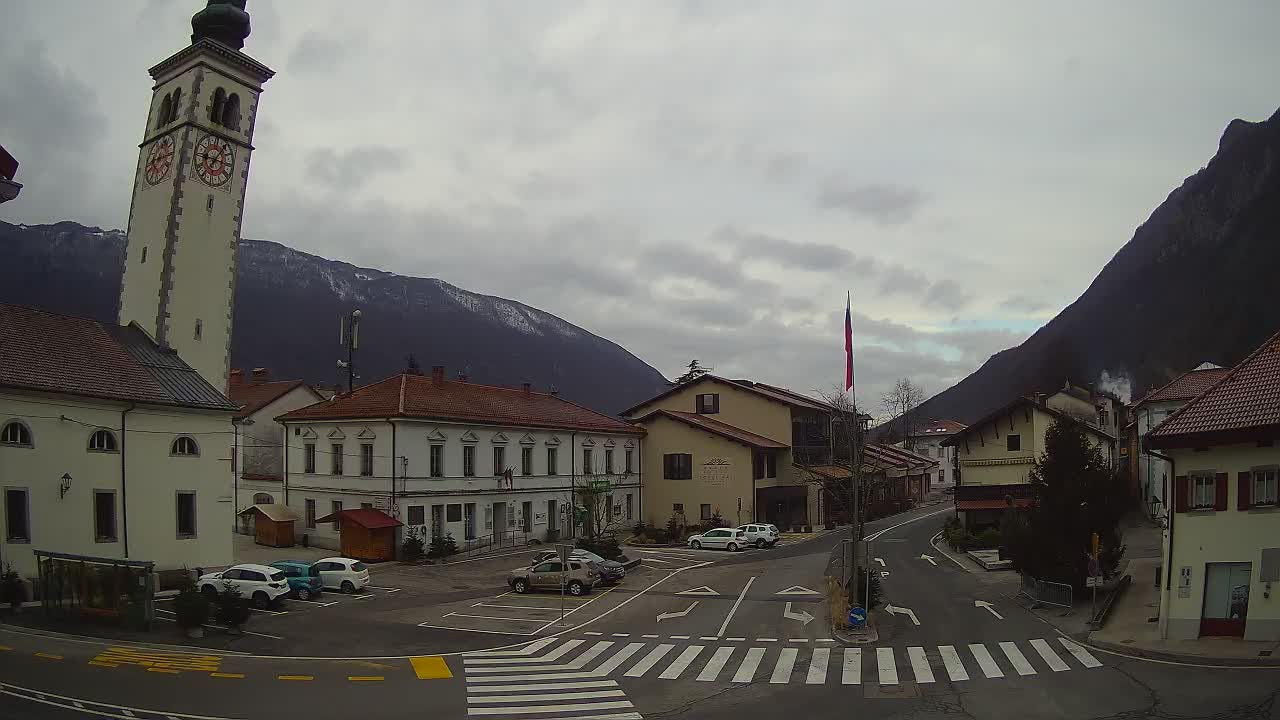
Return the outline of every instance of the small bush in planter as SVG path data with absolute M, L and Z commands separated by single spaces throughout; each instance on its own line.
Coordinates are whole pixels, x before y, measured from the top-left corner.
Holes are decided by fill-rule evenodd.
M 222 591 L 217 594 L 215 601 L 215 622 L 235 630 L 248 621 L 250 611 L 243 599 L 240 591 L 236 585 L 229 582 L 224 582 Z
M 409 561 L 415 561 L 421 559 L 424 553 L 424 544 L 416 528 L 411 527 L 407 532 L 402 544 L 402 559 Z
M 428 553 L 428 557 L 433 558 L 443 558 L 457 553 L 457 544 L 450 532 L 444 535 L 431 538 L 432 539 Z
M 15 609 L 25 600 L 25 590 L 20 575 L 6 562 L 0 572 L 0 601 Z
M 209 601 L 196 589 L 194 584 L 189 577 L 180 589 L 175 601 L 175 611 L 177 624 L 193 636 L 198 636 L 202 634 L 203 625 L 208 622 L 210 611 Z

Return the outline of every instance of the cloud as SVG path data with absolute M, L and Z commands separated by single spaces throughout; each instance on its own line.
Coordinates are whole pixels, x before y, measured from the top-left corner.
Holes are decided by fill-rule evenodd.
M 1017 312 L 1026 313 L 1036 313 L 1050 308 L 1049 303 L 1020 293 L 1017 293 L 1006 298 L 998 304 L 1001 309 Z
M 360 187 L 373 176 L 379 173 L 394 172 L 404 168 L 406 163 L 402 152 L 394 148 L 374 146 L 357 146 L 340 151 L 329 148 L 317 148 L 308 152 L 306 162 L 308 176 L 322 183 L 333 185 L 341 185 L 350 190 Z
M 875 272 L 875 262 L 870 258 L 861 258 L 845 248 L 826 243 L 794 241 L 761 233 L 741 231 L 732 227 L 725 227 L 715 233 L 714 239 L 735 249 L 738 258 L 742 260 L 768 260 L 782 266 L 811 271 L 830 271 L 851 269 L 861 273 Z
M 303 35 L 294 46 L 287 60 L 287 66 L 290 71 L 324 73 L 331 71 L 338 67 L 349 52 L 354 41 L 349 33 L 331 36 L 325 36 L 314 30 Z
M 890 265 L 883 268 L 880 275 L 879 290 L 882 295 L 905 295 L 918 298 L 923 305 L 941 310 L 953 311 L 962 309 L 972 301 L 973 294 L 963 289 L 956 280 L 948 277 L 932 281 L 921 271 L 899 265 Z
M 953 278 L 945 278 L 933 282 L 925 293 L 924 300 L 925 304 L 943 309 L 960 309 L 969 304 L 973 297 L 973 294 L 965 290 Z
M 855 216 L 864 217 L 882 225 L 889 225 L 905 223 L 913 218 L 924 203 L 924 195 L 916 188 L 880 183 L 852 184 L 846 179 L 839 177 L 829 178 L 821 184 L 817 200 L 818 206 L 823 209 L 843 211 Z

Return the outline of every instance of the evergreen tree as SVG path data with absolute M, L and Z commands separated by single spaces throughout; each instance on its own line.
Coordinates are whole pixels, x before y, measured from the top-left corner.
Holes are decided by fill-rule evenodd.
M 710 372 L 713 368 L 702 367 L 696 358 L 689 363 L 687 371 L 674 381 L 677 385 L 686 383 L 696 379 Z

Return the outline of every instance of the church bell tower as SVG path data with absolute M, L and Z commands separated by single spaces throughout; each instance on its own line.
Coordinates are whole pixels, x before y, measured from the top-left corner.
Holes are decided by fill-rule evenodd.
M 215 388 L 226 394 L 230 359 L 236 260 L 256 117 L 263 85 L 275 73 L 241 51 L 251 28 L 245 0 L 209 0 L 207 7 L 193 16 L 191 44 L 149 69 L 155 84 L 134 179 L 119 315 L 120 324 L 137 323 L 163 347 L 171 348 Z

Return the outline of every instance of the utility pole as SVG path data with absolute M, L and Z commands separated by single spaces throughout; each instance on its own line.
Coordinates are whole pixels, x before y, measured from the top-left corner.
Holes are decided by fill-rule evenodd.
M 347 369 L 347 393 L 352 392 L 356 376 L 354 368 L 354 352 L 358 347 L 358 329 L 361 316 L 361 310 L 357 308 L 341 318 L 340 329 L 340 344 L 346 346 L 347 358 L 344 362 L 341 358 L 337 363 L 338 369 Z

